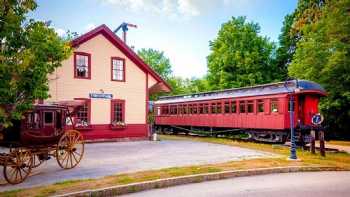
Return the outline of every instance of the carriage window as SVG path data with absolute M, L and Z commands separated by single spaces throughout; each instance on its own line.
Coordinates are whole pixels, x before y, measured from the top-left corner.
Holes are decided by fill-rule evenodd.
M 61 118 L 62 113 L 60 111 L 56 111 L 56 128 L 60 129 L 63 128 L 62 121 L 62 116 Z
M 209 104 L 205 103 L 207 104 L 204 104 L 203 112 L 204 114 L 208 114 L 209 112 Z
M 223 103 L 219 102 L 217 104 L 217 113 L 222 113 L 222 104 Z
M 40 127 L 40 114 L 38 112 L 34 112 L 32 113 L 28 113 L 26 119 L 26 125 L 27 123 L 26 127 L 29 129 L 39 129 Z
M 247 109 L 248 113 L 253 113 L 254 111 L 254 102 L 252 101 L 248 101 L 247 104 Z
M 257 112 L 264 112 L 264 100 L 257 100 Z
M 271 112 L 278 112 L 278 99 L 272 99 L 271 102 Z
M 236 102 L 235 101 L 231 101 L 231 113 L 236 113 L 237 109 L 236 111 Z
M 246 111 L 246 106 L 245 101 L 239 101 L 239 105 L 240 113 L 245 113 Z
M 226 113 L 230 113 L 230 104 L 227 100 L 224 105 L 224 112 Z
M 197 114 L 197 104 L 193 104 L 193 114 Z
M 211 106 L 211 113 L 214 114 L 216 113 L 216 103 L 212 103 Z
M 90 78 L 90 72 L 91 74 L 90 67 L 90 62 L 91 62 L 90 58 L 90 54 L 80 52 L 76 52 L 74 55 L 74 59 L 75 73 L 75 78 Z
M 52 124 L 53 122 L 53 112 L 44 112 L 44 123 L 47 124 Z
M 161 114 L 166 115 L 168 114 L 168 106 L 161 106 Z
M 188 107 L 188 114 L 192 114 L 193 112 L 192 104 L 189 104 Z

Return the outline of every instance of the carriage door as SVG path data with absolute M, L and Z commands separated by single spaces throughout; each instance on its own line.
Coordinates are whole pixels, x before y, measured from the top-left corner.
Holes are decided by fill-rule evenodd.
M 311 123 L 312 116 L 317 113 L 318 113 L 318 105 L 319 97 L 314 95 L 307 95 L 305 96 L 304 105 L 304 124 L 310 125 Z
M 55 115 L 54 111 L 44 111 L 43 114 L 43 135 L 48 136 L 52 136 L 54 134 L 55 130 Z

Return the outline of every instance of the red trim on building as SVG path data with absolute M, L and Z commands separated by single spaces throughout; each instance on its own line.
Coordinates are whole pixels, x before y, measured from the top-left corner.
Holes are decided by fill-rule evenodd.
M 71 43 L 73 47 L 76 47 L 85 42 L 100 34 L 101 34 L 119 49 L 132 61 L 142 70 L 147 74 L 151 74 L 159 83 L 163 83 L 170 91 L 172 89 L 171 88 L 169 84 L 165 81 L 149 66 L 130 48 L 117 36 L 104 24 L 103 24 L 73 40 Z
M 74 78 L 83 79 L 91 79 L 91 55 L 90 53 L 82 52 L 74 52 L 74 59 L 73 57 L 74 64 L 73 62 L 74 68 Z M 86 77 L 81 77 L 77 76 L 76 67 L 77 69 L 76 61 L 76 57 L 77 55 L 86 56 L 88 57 L 88 76 Z
M 126 64 L 125 66 L 126 62 L 125 59 L 120 57 L 111 57 L 111 81 L 125 82 L 126 80 Z M 120 80 L 113 79 L 113 60 L 119 60 L 123 61 L 123 78 L 124 79 Z

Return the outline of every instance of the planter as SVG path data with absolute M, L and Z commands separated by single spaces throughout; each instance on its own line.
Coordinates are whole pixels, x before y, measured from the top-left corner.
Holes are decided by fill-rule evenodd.
M 121 130 L 126 128 L 126 125 L 112 125 L 111 123 L 110 128 L 112 130 Z

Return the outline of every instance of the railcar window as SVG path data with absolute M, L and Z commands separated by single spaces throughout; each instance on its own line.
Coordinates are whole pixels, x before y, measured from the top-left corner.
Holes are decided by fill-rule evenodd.
M 264 100 L 257 100 L 257 112 L 264 112 Z
M 248 101 L 247 104 L 247 109 L 248 113 L 253 113 L 254 111 L 254 101 Z
M 235 109 L 237 108 L 236 105 L 236 101 L 231 101 L 231 113 L 236 113 L 237 110 Z
M 226 113 L 230 113 L 230 105 L 229 101 L 226 101 L 224 105 L 224 112 Z
M 197 114 L 197 110 L 198 112 L 197 108 L 197 104 L 193 104 L 193 114 Z
M 188 114 L 192 114 L 193 112 L 192 104 L 189 104 L 188 107 Z
M 246 102 L 244 101 L 239 101 L 239 105 L 240 113 L 245 113 L 246 111 Z
M 211 106 L 211 113 L 214 114 L 216 113 L 216 103 L 212 103 Z
M 272 99 L 271 102 L 271 112 L 278 112 L 278 99 Z
M 204 112 L 204 104 L 199 104 L 199 114 L 203 114 Z
M 183 105 L 183 114 L 187 114 L 187 105 Z
M 174 108 L 174 114 L 177 114 L 177 105 L 175 105 Z
M 209 104 L 205 103 L 207 104 L 204 104 L 203 112 L 204 114 L 208 114 L 209 112 Z
M 222 104 L 223 103 L 219 102 L 217 104 L 217 113 L 222 113 Z

